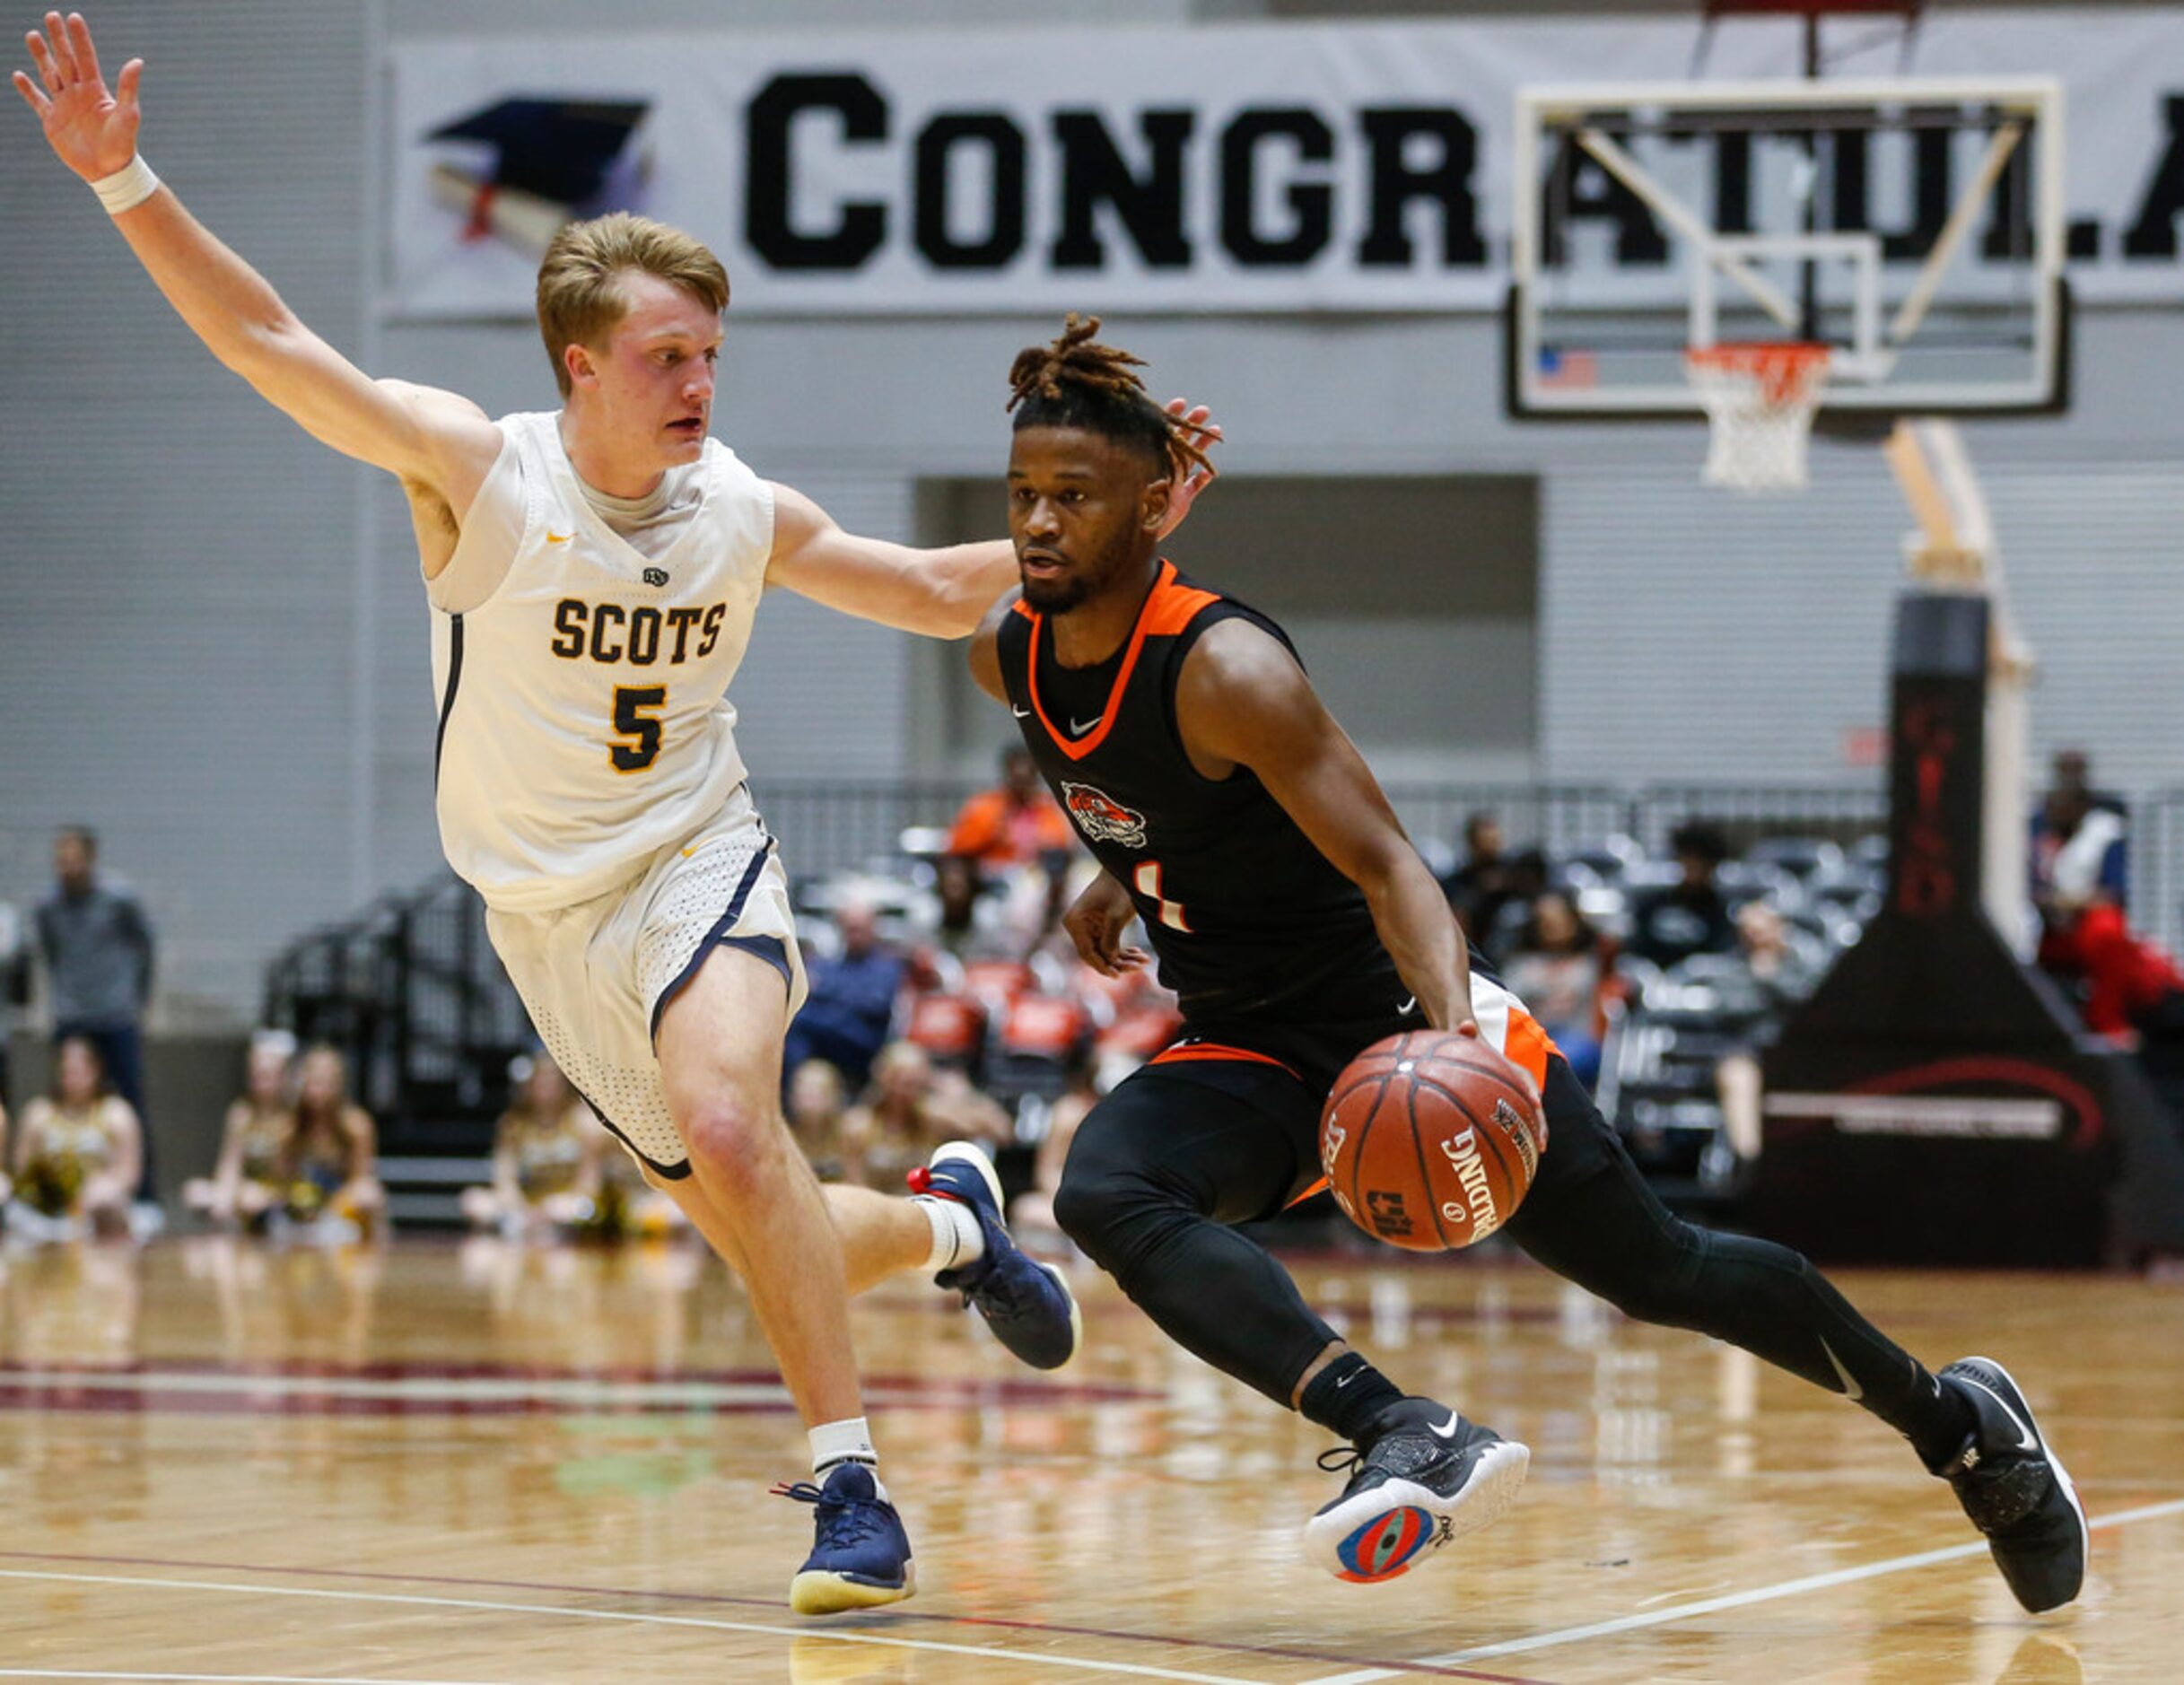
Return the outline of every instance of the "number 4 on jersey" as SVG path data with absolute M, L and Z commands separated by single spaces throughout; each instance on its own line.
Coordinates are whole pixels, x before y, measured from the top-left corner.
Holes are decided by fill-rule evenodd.
M 1162 893 L 1162 870 L 1158 861 L 1148 860 L 1138 865 L 1133 875 L 1134 886 L 1140 894 L 1158 903 L 1160 921 L 1170 928 L 1188 934 L 1191 930 L 1182 904 L 1166 899 Z

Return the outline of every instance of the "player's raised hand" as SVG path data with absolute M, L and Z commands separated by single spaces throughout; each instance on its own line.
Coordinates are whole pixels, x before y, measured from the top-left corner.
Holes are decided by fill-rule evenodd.
M 39 117 L 48 140 L 62 162 L 86 181 L 97 181 L 126 169 L 135 154 L 141 114 L 137 93 L 144 61 L 133 58 L 122 68 L 115 89 L 109 92 L 102 76 L 89 27 L 81 13 L 48 13 L 44 35 L 32 30 L 25 39 L 37 78 L 18 70 L 12 75 L 14 85 Z
M 1093 878 L 1063 917 L 1062 923 L 1084 963 L 1105 976 L 1117 977 L 1141 967 L 1149 957 L 1141 949 L 1123 945 L 1122 939 L 1137 912 L 1127 891 L 1104 870 Z
M 1218 471 L 1209 463 L 1195 466 L 1174 485 L 1166 519 L 1158 537 L 1165 538 L 1182 524 L 1198 495 L 1217 477 Z M 1201 451 L 1209 451 L 1224 438 L 1220 425 L 1210 421 L 1210 411 L 1204 406 L 1190 406 L 1185 398 L 1170 399 L 1165 409 L 1180 422 L 1192 441 Z

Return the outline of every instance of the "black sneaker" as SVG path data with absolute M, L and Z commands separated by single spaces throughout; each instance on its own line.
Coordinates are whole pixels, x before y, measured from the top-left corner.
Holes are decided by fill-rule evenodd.
M 1397 1420 L 1364 1447 L 1330 1452 L 1319 1460 L 1324 1469 L 1355 1469 L 1341 1495 L 1315 1513 L 1304 1529 L 1307 1552 L 1340 1579 L 1374 1584 L 1401 1576 L 1420 1558 L 1498 1518 L 1516 1498 L 1528 1470 L 1529 1450 L 1426 1400 L 1407 1400 L 1387 1412 Z
M 2079 1594 L 2090 1550 L 2085 1510 L 2059 1458 L 2045 1440 L 2020 1389 L 2000 1364 L 1976 1356 L 1950 1364 L 1936 1377 L 1969 1401 L 1978 1426 L 1956 1454 L 1935 1471 L 1947 1478 L 1969 1517 L 1987 1536 L 1992 1557 L 2015 1597 L 2029 1612 L 2040 1612 L 2068 1603 Z

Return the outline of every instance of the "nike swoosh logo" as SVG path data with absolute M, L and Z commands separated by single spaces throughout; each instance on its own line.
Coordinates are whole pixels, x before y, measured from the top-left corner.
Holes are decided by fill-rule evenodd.
M 1407 1015 L 1415 1008 L 1417 1002 L 1416 996 L 1412 995 L 1398 1005 L 1395 1009 L 1398 1016 Z
M 546 536 L 546 541 L 550 544 L 565 544 L 572 541 L 574 534 L 558 534 L 549 530 Z
M 2020 1442 L 2016 1449 L 2030 1452 L 2040 1450 L 2039 1441 L 2028 1424 L 2018 1416 L 1994 1389 L 1970 1376 L 1960 1374 L 1955 1378 L 1967 1384 L 1978 1387 L 1996 1401 L 2020 1436 Z
M 1032 711 L 1011 704 L 1012 714 L 1018 719 L 1029 718 Z
M 1341 1390 L 1355 1381 L 1363 1371 L 1353 1371 L 1353 1372 L 1339 1380 L 1335 1384 L 1338 1390 Z
M 1429 1424 L 1429 1432 L 1445 1440 L 1453 1440 L 1460 1427 L 1461 1417 L 1454 1411 L 1445 1424 Z
M 1822 1336 L 1821 1342 L 1824 1354 L 1842 1384 L 1843 1395 L 1852 1402 L 1862 1400 L 1862 1391 Z
M 1096 716 L 1089 721 L 1079 721 L 1072 718 L 1070 723 L 1072 735 L 1080 736 L 1093 729 L 1100 724 L 1104 716 Z

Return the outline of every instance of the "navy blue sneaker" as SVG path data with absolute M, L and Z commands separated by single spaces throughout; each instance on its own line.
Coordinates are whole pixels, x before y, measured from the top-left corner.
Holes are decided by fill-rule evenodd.
M 1003 1222 L 1000 1184 L 987 1153 L 974 1142 L 957 1140 L 939 1147 L 927 1166 L 910 1173 L 913 1192 L 954 1200 L 970 1208 L 979 1219 L 985 1252 L 972 1263 L 938 1274 L 936 1285 L 961 1292 L 965 1304 L 976 1309 L 1005 1348 L 1026 1365 L 1044 1371 L 1060 1368 L 1072 1358 L 1081 1340 L 1081 1318 L 1072 1294 L 1060 1270 L 1030 1259 L 1015 1244 Z
M 1936 1471 L 1949 1480 L 1968 1515 L 1988 1539 L 1990 1553 L 2014 1594 L 2027 1611 L 2038 1613 L 2074 1601 L 2084 1582 L 2090 1541 L 2085 1511 L 2068 1474 L 2042 1434 L 2020 1389 L 2000 1364 L 1974 1356 L 1948 1365 L 1936 1378 L 1969 1401 L 1978 1425 L 1961 1449 Z
M 822 1486 L 808 1482 L 776 1485 L 773 1493 L 817 1506 L 815 1548 L 792 1581 L 790 1596 L 792 1610 L 799 1614 L 823 1614 L 888 1603 L 908 1598 L 914 1590 L 914 1567 L 906 1532 L 871 1466 L 853 1460 L 835 1465 Z

